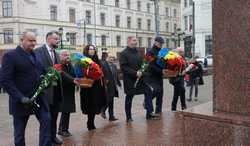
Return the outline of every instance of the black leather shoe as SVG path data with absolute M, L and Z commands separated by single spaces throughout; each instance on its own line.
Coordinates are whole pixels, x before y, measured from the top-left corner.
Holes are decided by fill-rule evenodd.
M 133 119 L 131 118 L 129 119 L 127 119 L 127 123 L 133 122 Z
M 160 117 L 161 117 L 162 113 L 163 112 L 155 112 L 155 114 L 153 115 Z
M 94 126 L 88 126 L 88 131 L 91 131 L 96 129 L 97 128 L 93 125 Z
M 60 131 L 59 130 L 58 135 L 60 135 L 64 137 L 69 137 L 73 135 L 68 131 Z
M 52 143 L 58 145 L 62 145 L 63 143 L 64 142 L 60 139 L 56 137 L 52 139 Z
M 146 116 L 147 121 L 148 120 L 159 120 L 160 118 L 160 117 L 152 113 L 148 114 Z
M 187 109 L 187 107 L 183 107 L 180 109 L 185 110 Z
M 117 121 L 118 119 L 114 117 L 112 117 L 108 119 L 110 120 L 108 121 Z

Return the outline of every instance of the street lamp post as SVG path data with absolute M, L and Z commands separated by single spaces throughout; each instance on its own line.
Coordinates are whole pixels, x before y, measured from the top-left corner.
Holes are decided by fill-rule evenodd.
M 179 48 L 180 46 L 181 37 L 185 35 L 185 32 L 181 32 L 181 29 L 179 28 L 178 27 L 177 32 L 176 30 L 173 34 L 172 32 L 172 37 L 175 38 L 176 38 L 177 35 L 177 40 L 178 44 L 177 44 Z M 176 40 L 175 39 L 175 41 L 176 41 Z
M 192 7 L 193 20 L 192 33 L 192 57 L 194 57 L 195 53 L 195 1 L 193 0 Z
M 63 37 L 62 39 L 63 33 L 63 28 L 61 26 L 58 30 L 60 38 L 60 48 L 63 49 Z
M 156 36 L 159 36 L 160 32 L 159 34 L 159 22 L 160 24 L 159 19 L 159 0 L 149 0 L 154 2 L 155 11 L 154 15 L 155 13 L 155 30 Z
M 84 19 L 84 45 L 86 45 L 86 21 Z

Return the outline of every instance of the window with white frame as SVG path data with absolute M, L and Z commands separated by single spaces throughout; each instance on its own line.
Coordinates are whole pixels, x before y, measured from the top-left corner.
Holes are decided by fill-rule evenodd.
M 169 48 L 170 47 L 169 44 L 170 41 L 169 38 L 166 38 L 166 47 Z
M 105 20 L 105 13 L 101 13 L 100 15 L 100 19 L 101 25 L 105 26 L 106 25 Z
M 116 15 L 115 18 L 115 23 L 116 27 L 120 27 L 120 15 Z
M 101 38 L 101 46 L 106 46 L 106 35 L 102 35 Z
M 137 18 L 137 29 L 142 29 L 142 19 L 141 18 Z
M 86 24 L 91 24 L 91 11 L 89 10 L 86 11 L 86 17 L 85 15 L 86 19 L 85 17 L 86 21 Z
M 211 55 L 212 53 L 212 35 L 206 35 L 205 38 L 205 54 L 207 55 Z
M 137 1 L 137 10 L 140 11 L 141 11 L 141 1 Z
M 178 24 L 174 23 L 174 32 L 177 32 L 177 25 Z
M 127 1 L 127 9 L 131 9 L 131 0 L 127 0 L 126 3 Z
M 189 15 L 189 31 L 192 31 L 193 27 L 193 16 L 191 15 Z
M 184 16 L 184 27 L 187 32 L 188 29 L 188 17 L 186 16 Z
M 151 19 L 148 19 L 147 22 L 147 30 L 150 31 L 151 29 Z
M 66 33 L 66 38 L 68 38 L 68 40 L 70 43 L 70 45 L 76 45 L 76 33 Z
M 177 18 L 177 9 L 173 9 L 173 17 L 176 18 Z
M 184 6 L 186 9 L 187 5 L 187 0 L 184 0 Z
M 7 29 L 3 30 L 4 44 L 12 44 L 13 42 L 13 29 Z
M 121 47 L 121 36 L 119 35 L 117 36 L 116 37 L 116 43 L 117 47 Z
M 87 44 L 92 44 L 92 34 L 87 34 Z
M 189 5 L 192 6 L 193 4 L 193 0 L 189 0 Z
M 127 28 L 131 28 L 131 17 L 129 15 L 127 18 Z
M 50 20 L 55 21 L 57 21 L 57 6 L 53 5 L 51 5 L 50 8 Z
M 150 3 L 147 3 L 147 12 L 150 13 L 151 8 Z
M 165 9 L 166 16 L 169 17 L 169 8 L 167 6 Z
M 74 8 L 69 8 L 69 22 L 74 23 L 75 23 L 76 19 L 76 12 Z
M 105 5 L 105 0 L 100 0 L 100 4 L 103 5 Z
M 120 5 L 120 0 L 115 0 L 115 7 L 119 7 Z
M 169 32 L 169 22 L 166 22 L 166 32 Z
M 12 5 L 12 0 L 3 0 L 2 3 L 2 9 L 3 17 L 12 17 L 13 14 L 12 13 L 13 10 Z
M 148 48 L 150 48 L 152 44 L 152 38 L 150 37 L 149 36 L 147 41 L 148 43 Z

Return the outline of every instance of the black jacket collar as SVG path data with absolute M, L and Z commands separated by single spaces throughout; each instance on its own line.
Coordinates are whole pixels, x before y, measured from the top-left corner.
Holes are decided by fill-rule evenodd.
M 131 52 L 137 52 L 139 51 L 135 48 L 131 48 L 127 46 L 127 48 L 126 49 Z
M 36 65 L 33 63 L 36 63 L 36 58 L 35 53 L 33 51 L 30 53 L 34 58 L 34 60 L 35 62 L 31 62 L 33 61 L 29 58 L 28 54 L 29 55 L 27 51 L 26 53 L 24 49 L 23 51 L 23 48 L 21 46 L 17 46 L 16 51 L 21 55 L 27 59 L 34 65 Z

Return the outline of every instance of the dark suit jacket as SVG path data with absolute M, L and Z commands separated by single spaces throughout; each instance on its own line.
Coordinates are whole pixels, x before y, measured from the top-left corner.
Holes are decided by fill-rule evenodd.
M 154 59 L 154 60 L 150 62 L 147 68 L 143 74 L 143 79 L 145 84 L 149 85 L 154 88 L 155 91 L 159 91 L 159 92 L 163 90 L 163 79 L 162 70 L 163 70 L 157 63 L 157 59 Z M 154 58 L 157 58 L 158 54 L 161 49 L 154 45 L 147 53 L 151 54 Z
M 6 90 L 9 95 L 9 112 L 11 115 L 18 116 L 23 116 L 31 114 L 32 109 L 26 109 L 21 102 L 21 98 L 24 97 L 29 97 L 33 96 L 37 86 L 39 85 L 40 79 L 41 74 L 45 72 L 45 71 L 42 65 L 38 60 L 36 55 L 33 52 L 33 61 L 19 45 L 16 49 L 8 52 L 3 56 L 1 73 L 1 77 L 0 80 L 2 84 Z M 47 110 L 48 108 L 48 104 L 47 98 L 44 98 L 45 94 L 39 96 L 41 106 L 45 106 Z
M 106 61 L 102 61 L 102 64 L 105 81 L 106 80 L 108 81 L 106 85 L 106 92 L 108 100 L 109 102 L 110 100 L 109 98 L 113 99 L 111 98 L 115 97 L 119 97 L 117 85 L 120 86 L 121 86 L 120 80 L 118 78 L 118 73 L 117 68 L 114 63 L 109 63 Z
M 62 90 L 62 86 L 58 81 L 58 86 L 55 87 L 51 86 L 47 89 L 48 93 L 48 98 L 50 106 L 51 105 L 56 105 L 60 110 L 60 103 L 62 102 L 63 96 Z M 46 69 L 53 66 L 53 63 L 50 56 L 45 44 L 43 46 L 36 49 L 35 50 L 35 55 L 36 53 L 39 57 L 40 62 L 41 62 Z M 55 59 L 56 63 L 60 63 L 60 59 L 58 54 L 56 52 Z

